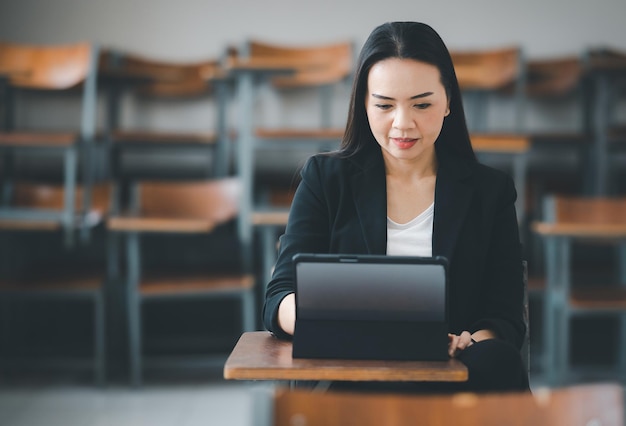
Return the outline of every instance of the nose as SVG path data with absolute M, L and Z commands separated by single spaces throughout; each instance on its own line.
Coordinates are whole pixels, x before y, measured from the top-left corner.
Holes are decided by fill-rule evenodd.
M 417 124 L 416 123 L 410 109 L 406 108 L 397 108 L 392 125 L 396 129 L 402 130 L 415 128 Z

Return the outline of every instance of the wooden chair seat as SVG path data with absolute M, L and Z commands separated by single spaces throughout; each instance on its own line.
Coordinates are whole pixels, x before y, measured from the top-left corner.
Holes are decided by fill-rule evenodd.
M 217 137 L 213 132 L 199 133 L 189 133 L 147 130 L 118 130 L 111 133 L 111 137 L 112 143 L 150 144 L 148 143 L 161 144 L 189 144 L 208 145 L 213 144 L 217 141 Z
M 103 271 L 81 272 L 66 271 L 57 274 L 47 271 L 46 275 L 26 277 L 13 280 L 0 280 L 0 292 L 9 293 L 37 293 L 40 295 L 52 293 L 75 293 L 86 292 L 90 293 L 94 292 L 101 291 L 103 282 L 105 275 Z
M 203 275 L 188 275 L 180 274 L 158 275 L 149 275 L 143 278 L 140 284 L 140 292 L 144 297 L 159 296 L 182 296 L 186 295 L 215 294 L 222 292 L 237 291 L 243 291 L 252 289 L 254 285 L 254 279 L 252 275 L 248 274 L 237 274 L 212 276 L 207 274 Z
M 135 216 L 114 216 L 107 219 L 107 226 L 111 231 L 142 232 L 167 233 L 203 233 L 212 231 L 216 227 L 216 222 L 212 220 L 196 219 L 198 220 L 188 219 L 174 218 Z
M 594 285 L 589 288 L 576 288 L 571 291 L 570 304 L 575 309 L 587 310 L 626 311 L 626 288 L 617 285 L 613 286 L 599 285 Z
M 27 212 L 38 211 L 43 214 L 11 218 L 0 218 L 0 229 L 11 230 L 33 230 L 50 231 L 59 230 L 63 227 L 61 213 L 64 208 L 64 189 L 62 185 L 19 182 L 15 185 L 10 203 L 12 207 Z M 83 211 L 83 203 L 84 191 L 82 186 L 77 187 L 74 202 L 75 219 L 77 223 L 88 222 L 90 226 L 95 226 L 103 220 L 109 211 L 111 192 L 111 186 L 107 183 L 101 183 L 92 187 L 90 209 L 87 213 Z
M 528 136 L 516 134 L 500 134 L 478 133 L 471 133 L 471 141 L 473 149 L 478 152 L 483 151 L 491 152 L 514 153 L 522 153 L 527 152 L 530 148 L 530 141 Z
M 275 129 L 263 128 L 255 131 L 257 137 L 267 139 L 283 140 L 312 139 L 327 139 L 339 141 L 343 138 L 344 130 L 342 129 L 330 129 L 326 128 L 314 129 Z
M 75 145 L 80 139 L 80 135 L 77 133 L 65 132 L 0 132 L 0 146 L 13 147 L 69 147 Z

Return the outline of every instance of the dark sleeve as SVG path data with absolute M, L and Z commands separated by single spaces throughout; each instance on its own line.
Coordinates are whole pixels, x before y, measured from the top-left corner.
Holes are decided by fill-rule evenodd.
M 263 311 L 263 320 L 265 327 L 279 337 L 285 338 L 289 337 L 278 325 L 278 307 L 283 298 L 294 291 L 294 276 L 292 257 L 298 253 L 318 253 L 328 251 L 329 242 L 329 217 L 326 199 L 326 193 L 319 164 L 314 156 L 307 161 L 301 173 L 302 178 L 294 196 L 285 233 L 280 239 L 278 256 L 271 279 L 267 286 Z
M 489 329 L 495 332 L 498 337 L 511 343 L 517 348 L 521 348 L 526 327 L 523 318 L 523 271 L 521 247 L 519 236 L 519 231 L 514 204 L 517 196 L 512 180 L 507 175 L 495 201 L 495 214 L 489 219 L 492 221 L 487 259 L 484 273 L 485 285 L 482 295 L 483 313 L 482 318 L 471 326 L 471 332 L 483 329 Z

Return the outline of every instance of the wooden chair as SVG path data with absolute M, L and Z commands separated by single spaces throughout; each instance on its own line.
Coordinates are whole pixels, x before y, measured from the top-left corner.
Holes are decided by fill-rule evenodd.
M 626 141 L 626 123 L 614 112 L 619 109 L 619 105 L 624 99 L 624 84 L 626 84 L 626 50 L 620 50 L 604 46 L 588 49 L 584 56 L 586 79 L 592 95 L 586 117 L 586 121 L 593 139 L 592 160 L 593 180 L 590 193 L 596 195 L 606 195 L 618 193 L 623 193 L 624 187 L 617 184 L 615 178 L 619 176 L 625 165 L 624 152 L 624 141 Z
M 494 131 L 499 132 L 503 130 L 487 124 L 487 96 L 495 94 L 506 94 L 512 91 L 515 110 L 513 126 L 510 130 L 517 132 L 521 131 L 521 123 L 523 115 L 523 101 L 525 80 L 524 61 L 521 49 L 517 47 L 503 47 L 505 48 L 474 50 L 451 50 L 451 54 L 460 87 L 466 101 L 466 113 L 469 117 L 468 124 L 471 132 L 485 133 Z
M 316 426 L 329 426 L 353 424 L 365 426 L 372 425 L 424 425 L 497 426 L 504 425 L 571 426 L 596 424 L 620 426 L 624 423 L 623 391 L 620 386 L 612 384 L 589 384 L 551 390 L 542 389 L 532 393 L 478 394 L 464 393 L 438 396 L 385 394 L 317 393 L 279 389 L 273 397 L 266 398 L 266 405 L 259 401 L 259 415 L 255 418 L 271 418 L 264 424 L 276 426 L 299 425 Z
M 571 318 L 585 316 L 615 316 L 620 322 L 620 336 L 617 342 L 618 346 L 617 362 L 622 380 L 626 380 L 626 198 L 591 198 L 567 196 L 548 196 L 544 204 L 544 220 L 533 224 L 533 229 L 545 241 L 546 287 L 544 298 L 544 358 L 543 367 L 550 383 L 560 383 L 574 377 L 570 364 Z M 594 246 L 598 244 L 614 246 L 618 253 L 616 284 L 602 284 L 608 277 L 600 278 L 600 282 L 575 282 L 577 270 L 572 257 L 572 247 L 574 243 Z
M 532 221 L 542 216 L 541 204 L 545 194 L 553 193 L 580 195 L 586 191 L 585 183 L 593 181 L 590 171 L 589 154 L 592 147 L 590 133 L 581 119 L 578 125 L 566 126 L 561 123 L 551 123 L 549 128 L 529 131 L 528 135 L 532 148 L 527 159 L 528 214 Z M 585 67 L 581 57 L 573 56 L 564 56 L 526 60 L 526 80 L 525 91 L 527 112 L 538 111 L 544 115 L 544 108 L 548 105 L 555 112 L 571 106 L 573 101 L 580 110 L 581 114 L 585 116 L 586 101 L 584 95 Z M 528 254 L 534 268 L 533 275 L 543 275 L 542 241 L 534 234 L 529 234 Z
M 93 369 L 96 383 L 103 384 L 105 380 L 105 284 L 104 259 L 95 263 L 81 257 L 76 252 L 62 250 L 58 253 L 46 253 L 43 259 L 39 259 L 34 253 L 38 251 L 30 244 L 40 244 L 28 238 L 35 236 L 40 241 L 44 234 L 54 237 L 55 233 L 62 236 L 62 227 L 60 223 L 51 221 L 34 221 L 17 217 L 11 221 L 6 220 L 0 221 L 0 238 L 3 242 L 0 255 L 0 297 L 4 310 L 4 335 L 0 355 L 3 359 L 3 364 L 30 367 L 43 361 L 41 357 L 22 359 L 17 359 L 6 352 L 15 352 L 16 339 L 9 339 L 21 331 L 13 328 L 17 321 L 11 321 L 15 303 L 42 301 L 53 304 L 63 301 L 89 302 L 93 304 L 93 359 L 90 363 Z M 66 190 L 60 185 L 44 185 L 19 183 L 12 189 L 12 205 L 24 208 L 33 208 L 49 210 L 62 209 Z M 107 213 L 111 188 L 104 184 L 94 186 L 92 193 L 92 209 L 88 221 L 99 224 Z M 75 202 L 77 210 L 82 204 L 83 191 L 77 190 Z M 82 359 L 77 359 L 71 365 L 83 366 Z M 91 247 L 81 246 L 81 252 L 87 251 Z
M 240 49 L 231 49 L 226 68 L 236 80 L 238 105 L 237 130 L 237 172 L 243 182 L 242 214 L 250 226 L 242 236 L 246 244 L 252 245 L 253 225 L 266 226 L 265 221 L 275 219 L 275 210 L 285 211 L 284 207 L 271 204 L 271 200 L 276 192 L 292 192 L 298 180 L 298 170 L 310 154 L 338 148 L 344 130 L 342 122 L 339 126 L 333 122 L 333 100 L 338 90 L 347 89 L 353 65 L 353 46 L 351 42 L 344 42 L 303 46 L 269 43 L 256 40 L 247 41 Z M 309 117 L 312 104 L 319 105 L 319 113 L 315 123 L 303 125 L 283 125 L 292 110 L 299 110 L 292 105 L 296 94 L 303 99 L 309 99 L 304 110 Z M 273 111 L 282 110 L 283 122 L 268 123 L 268 117 L 259 117 L 258 111 Z M 279 227 L 273 221 L 270 227 Z M 275 161 L 279 155 L 282 161 Z
M 139 182 L 137 186 L 135 210 L 126 214 L 109 218 L 107 223 L 109 231 L 124 235 L 126 246 L 126 283 L 131 375 L 133 385 L 139 385 L 142 380 L 142 329 L 142 308 L 148 302 L 168 299 L 235 298 L 241 302 L 241 326 L 244 331 L 255 329 L 254 278 L 245 270 L 246 260 L 241 258 L 247 255 L 239 244 L 232 245 L 233 238 L 237 244 L 240 223 L 232 223 L 239 220 L 240 182 L 235 178 L 223 178 L 205 181 L 183 182 Z M 214 246 L 211 251 L 202 256 L 201 263 L 212 265 L 212 269 L 204 268 L 198 273 L 191 267 L 177 265 L 163 269 L 160 264 L 167 263 L 167 258 L 159 257 L 156 262 L 148 263 L 146 253 L 150 248 L 140 246 L 140 238 L 151 234 L 164 236 L 191 235 L 211 237 L 217 234 L 226 238 L 218 239 L 218 245 L 224 240 L 228 244 Z
M 66 234 L 67 243 L 71 245 L 75 229 L 82 229 L 84 238 L 88 236 L 88 224 L 83 219 L 90 213 L 91 187 L 96 178 L 95 174 L 98 170 L 94 147 L 96 123 L 96 88 L 98 48 L 88 43 L 81 43 L 69 45 L 51 45 L 45 46 L 0 42 L 0 70 L 9 77 L 3 103 L 6 109 L 4 128 L 0 130 L 0 152 L 2 156 L 2 205 L 0 209 L 0 221 L 11 222 L 32 222 L 34 226 L 56 223 L 60 223 Z M 82 93 L 80 112 L 71 131 L 52 131 L 36 125 L 26 128 L 15 120 L 15 98 L 23 92 L 35 92 L 39 95 L 76 91 L 78 88 Z M 9 204 L 14 184 L 29 174 L 27 168 L 21 160 L 25 158 L 40 158 L 50 165 L 50 159 L 62 154 L 61 173 L 39 176 L 42 163 L 37 163 L 30 172 L 32 179 L 51 181 L 59 180 L 64 183 L 64 203 L 56 210 L 50 211 L 34 208 L 23 210 L 17 209 Z M 79 181 L 83 186 L 83 204 L 77 207 L 75 200 Z
M 111 175 L 116 182 L 116 210 L 123 209 L 124 185 L 130 180 L 139 178 L 146 179 L 152 178 L 197 179 L 223 176 L 230 172 L 229 145 L 229 135 L 226 128 L 227 86 L 218 60 L 187 62 L 157 59 L 117 50 L 108 50 L 102 54 L 100 73 L 107 96 L 107 139 L 111 145 Z M 159 125 L 157 118 L 150 119 L 148 112 L 170 109 L 175 106 L 196 105 L 201 105 L 206 109 L 202 122 L 215 122 L 198 131 L 190 131 L 171 124 Z M 128 119 L 132 112 L 123 100 L 134 101 L 136 119 Z
M 522 131 L 522 123 L 524 111 L 524 91 L 525 83 L 524 62 L 521 49 L 517 47 L 504 47 L 495 49 L 469 50 L 451 50 L 451 54 L 462 95 L 473 147 L 480 161 L 490 165 L 510 172 L 514 179 L 518 195 L 516 207 L 520 229 L 524 229 L 526 217 L 526 179 L 528 155 L 531 147 L 529 138 Z M 495 95 L 512 99 L 514 111 L 512 125 L 507 127 L 488 123 L 488 112 L 489 102 Z M 524 232 L 521 238 L 525 238 Z

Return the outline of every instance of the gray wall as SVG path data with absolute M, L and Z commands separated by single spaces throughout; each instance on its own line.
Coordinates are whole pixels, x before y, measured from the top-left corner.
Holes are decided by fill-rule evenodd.
M 527 0 L 523 1 L 489 0 L 449 0 L 445 1 L 395 0 L 386 1 L 334 0 L 301 1 L 297 0 L 223 0 L 219 2 L 208 0 L 1 0 L 0 5 L 0 38 L 26 42 L 63 42 L 87 40 L 167 57 L 186 59 L 219 54 L 226 43 L 236 43 L 249 36 L 260 37 L 267 40 L 297 42 L 316 42 L 348 37 L 360 43 L 374 26 L 387 20 L 416 20 L 430 23 L 438 30 L 451 48 L 480 47 L 520 44 L 530 56 L 578 53 L 590 45 L 609 44 L 626 49 L 626 26 L 622 24 L 626 13 L 626 2 L 622 0 Z

